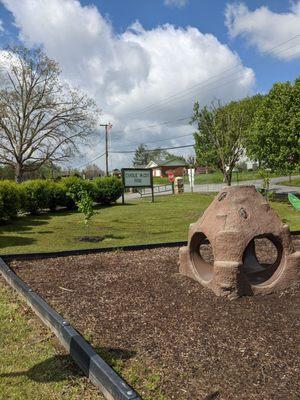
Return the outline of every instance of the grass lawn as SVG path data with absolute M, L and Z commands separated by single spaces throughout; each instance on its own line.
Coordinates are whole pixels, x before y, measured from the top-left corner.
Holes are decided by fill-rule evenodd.
M 195 175 L 195 184 L 204 184 L 223 183 L 223 176 L 221 172 L 212 172 L 214 173 L 203 174 L 199 174 Z M 244 172 L 239 172 L 238 175 L 234 172 L 232 176 L 232 181 L 234 182 L 239 181 L 243 181 L 261 179 L 260 172 L 258 171 L 248 171 Z M 154 177 L 154 184 L 165 184 L 169 183 L 168 178 L 166 177 L 160 178 Z M 185 183 L 188 183 L 188 176 L 184 176 Z M 277 174 L 270 174 L 270 177 L 281 176 Z
M 88 380 L 82 376 L 69 357 L 63 353 L 61 348 L 58 348 L 58 343 L 49 330 L 45 328 L 31 310 L 20 301 L 15 292 L 9 289 L 0 277 L 0 361 L 0 400 L 15 399 L 15 400 L 28 399 L 48 400 L 57 399 L 75 400 L 85 399 L 102 400 L 103 398 Z
M 289 181 L 280 182 L 280 184 L 288 186 L 300 186 L 300 178 L 295 178 L 297 179 L 292 179 L 290 183 Z
M 44 252 L 99 247 L 122 246 L 127 245 L 187 240 L 188 227 L 190 223 L 196 221 L 201 214 L 207 207 L 213 198 L 212 194 L 187 193 L 180 196 L 164 196 L 156 197 L 154 205 L 147 199 L 133 201 L 123 206 L 119 204 L 107 207 L 97 207 L 96 212 L 88 226 L 84 226 L 82 214 L 75 212 L 64 211 L 32 217 L 28 216 L 20 218 L 10 224 L 0 227 L 1 254 L 16 253 Z M 300 213 L 296 211 L 287 203 L 274 203 L 270 203 L 282 218 L 287 222 L 292 230 L 300 230 Z M 104 240 L 95 243 L 80 241 L 76 238 L 83 236 L 99 236 Z

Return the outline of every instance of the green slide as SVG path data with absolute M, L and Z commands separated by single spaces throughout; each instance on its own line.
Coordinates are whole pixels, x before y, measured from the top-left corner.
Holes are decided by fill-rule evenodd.
M 288 193 L 288 198 L 293 207 L 298 211 L 300 211 L 300 199 L 296 196 L 291 193 Z

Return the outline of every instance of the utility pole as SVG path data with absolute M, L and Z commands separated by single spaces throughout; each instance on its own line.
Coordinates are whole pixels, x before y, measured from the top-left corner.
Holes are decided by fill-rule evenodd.
M 108 169 L 108 130 L 112 128 L 111 122 L 107 124 L 100 124 L 101 127 L 105 127 L 105 149 L 106 167 L 106 176 L 110 175 L 109 174 Z

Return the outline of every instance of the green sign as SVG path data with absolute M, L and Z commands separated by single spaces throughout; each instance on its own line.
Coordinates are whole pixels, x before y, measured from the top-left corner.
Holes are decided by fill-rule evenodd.
M 122 173 L 123 185 L 125 188 L 144 187 L 153 187 L 152 169 L 139 169 L 129 168 L 127 169 L 122 169 Z
M 124 193 L 125 188 L 151 188 L 152 203 L 154 201 L 153 178 L 153 172 L 151 168 L 123 168 L 122 171 L 123 192 L 122 197 L 122 203 L 125 204 Z

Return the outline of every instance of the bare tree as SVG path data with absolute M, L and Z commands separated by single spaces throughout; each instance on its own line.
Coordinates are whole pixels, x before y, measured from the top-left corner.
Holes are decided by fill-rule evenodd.
M 86 178 L 88 179 L 92 179 L 96 177 L 103 176 L 105 175 L 104 171 L 99 168 L 96 164 L 91 164 L 87 166 L 86 166 L 84 170 L 82 171 Z
M 0 164 L 14 167 L 16 181 L 21 181 L 25 171 L 33 171 L 39 168 L 46 162 L 59 162 L 64 160 L 79 151 L 77 146 L 94 132 L 98 111 L 93 101 L 79 91 L 72 88 L 60 79 L 60 71 L 57 63 L 49 58 L 40 50 L 29 50 L 23 47 L 16 47 L 1 53 L 0 67 Z

